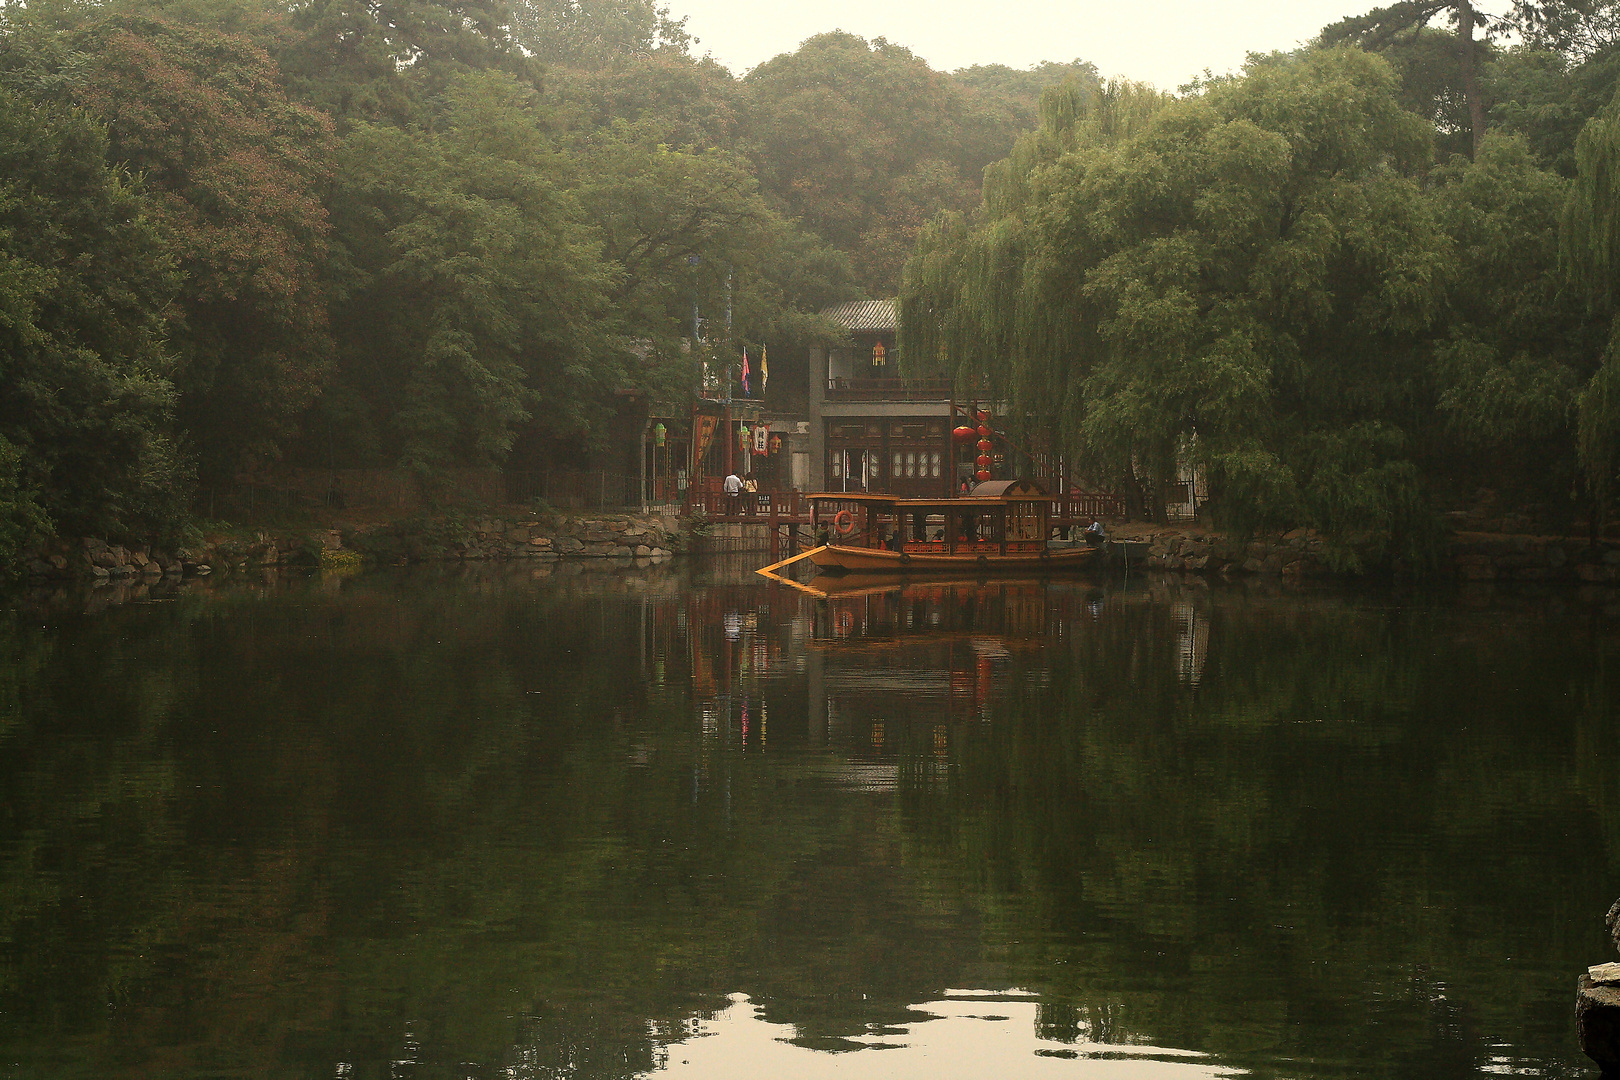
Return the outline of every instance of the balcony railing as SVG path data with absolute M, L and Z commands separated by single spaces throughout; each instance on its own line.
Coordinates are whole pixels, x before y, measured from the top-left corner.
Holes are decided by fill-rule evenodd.
M 953 384 L 949 378 L 921 378 L 915 379 L 858 377 L 854 378 L 829 378 L 827 382 L 826 399 L 830 401 L 922 401 L 945 400 L 951 396 Z

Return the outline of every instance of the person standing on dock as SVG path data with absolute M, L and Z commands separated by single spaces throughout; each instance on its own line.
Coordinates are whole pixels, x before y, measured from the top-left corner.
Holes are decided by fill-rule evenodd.
M 723 482 L 723 490 L 727 497 L 727 509 L 728 515 L 734 516 L 739 512 L 738 507 L 739 497 L 743 487 L 743 482 L 737 473 L 733 472 L 726 476 Z

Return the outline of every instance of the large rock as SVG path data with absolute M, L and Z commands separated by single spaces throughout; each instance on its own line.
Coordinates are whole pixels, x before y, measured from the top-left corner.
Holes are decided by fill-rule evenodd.
M 1581 1051 L 1599 1065 L 1605 1078 L 1620 1078 L 1620 986 L 1595 983 L 1590 974 L 1583 972 L 1578 981 L 1576 1016 L 1578 1040 Z

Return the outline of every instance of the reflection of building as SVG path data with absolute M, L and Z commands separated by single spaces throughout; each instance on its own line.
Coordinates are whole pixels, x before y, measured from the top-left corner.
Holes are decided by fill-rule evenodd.
M 1178 601 L 1171 605 L 1171 619 L 1176 629 L 1178 669 L 1178 679 L 1184 684 L 1195 687 L 1199 684 L 1206 659 L 1210 630 L 1209 619 L 1189 601 Z
M 809 361 L 809 434 L 808 459 L 812 486 L 827 491 L 874 491 L 912 497 L 948 496 L 953 491 L 951 427 L 952 389 L 948 377 L 901 377 L 897 367 L 895 300 L 848 302 L 822 313 L 847 331 L 852 344 L 830 349 L 812 348 Z

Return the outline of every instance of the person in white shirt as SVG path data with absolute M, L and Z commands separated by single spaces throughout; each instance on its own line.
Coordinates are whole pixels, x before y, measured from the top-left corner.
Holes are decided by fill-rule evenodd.
M 734 515 L 738 512 L 738 499 L 743 487 L 743 481 L 734 471 L 724 479 L 723 490 L 727 496 L 728 506 L 728 513 Z

